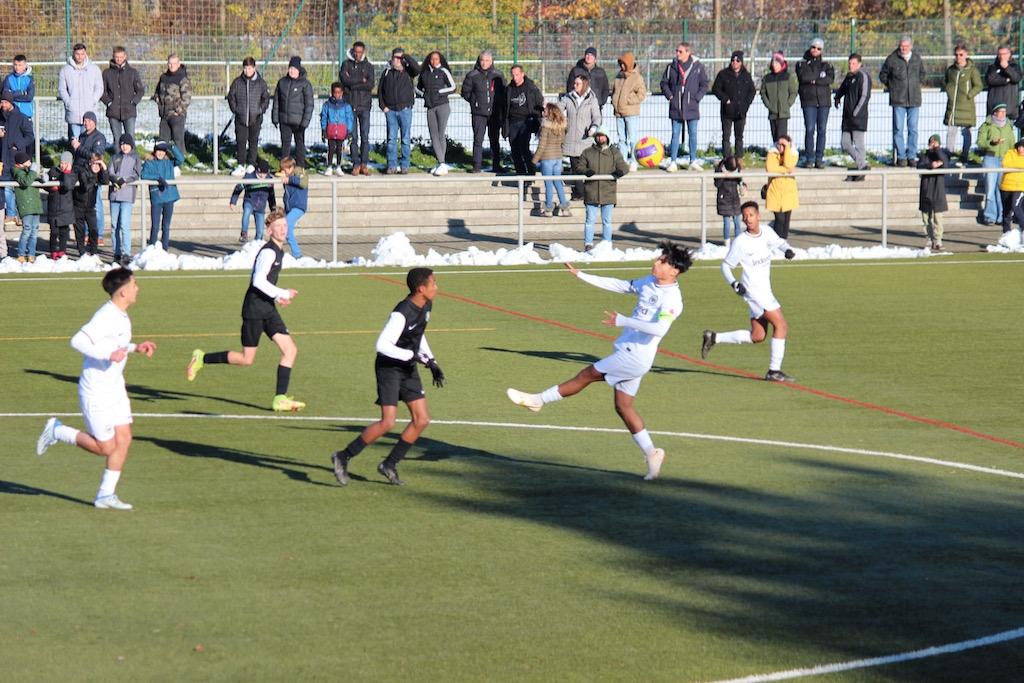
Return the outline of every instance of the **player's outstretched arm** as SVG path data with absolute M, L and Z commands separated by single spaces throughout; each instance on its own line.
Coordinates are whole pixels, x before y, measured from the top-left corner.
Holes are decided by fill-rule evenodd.
M 577 276 L 579 274 L 579 270 L 571 263 L 566 261 L 565 265 L 569 270 L 573 276 Z

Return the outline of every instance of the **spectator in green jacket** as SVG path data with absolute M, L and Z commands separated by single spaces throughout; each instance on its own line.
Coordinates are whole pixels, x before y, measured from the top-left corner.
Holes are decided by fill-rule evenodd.
M 975 98 L 984 90 L 981 75 L 973 60 L 967 57 L 967 48 L 961 43 L 954 48 L 955 62 L 946 69 L 943 84 L 948 98 L 944 122 L 947 127 L 946 149 L 951 159 L 955 147 L 957 132 L 961 133 L 963 143 L 959 158 L 955 165 L 960 168 L 966 164 L 971 147 L 971 128 L 976 125 Z
M 782 50 L 773 53 L 769 72 L 762 78 L 761 93 L 762 100 L 769 113 L 769 118 L 772 140 L 777 140 L 782 137 L 788 135 L 788 125 L 791 109 L 797 98 L 799 87 L 798 80 L 794 72 L 790 72 Z

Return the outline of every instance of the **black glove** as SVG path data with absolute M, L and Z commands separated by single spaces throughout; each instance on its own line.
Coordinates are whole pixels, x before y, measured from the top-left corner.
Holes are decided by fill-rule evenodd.
M 596 173 L 593 169 L 587 169 L 584 173 L 585 176 L 589 178 L 589 177 L 593 177 Z
M 432 374 L 432 380 L 435 387 L 442 388 L 446 385 L 446 379 L 444 373 L 438 365 L 435 359 L 431 359 L 425 364 Z
M 113 176 L 115 177 L 110 178 L 110 183 L 118 189 L 122 187 L 125 183 L 124 179 L 118 176 Z
M 795 256 L 795 252 L 791 249 L 787 249 L 784 253 L 784 257 L 788 260 L 792 260 Z
M 618 178 L 622 177 L 623 174 L 617 171 L 615 171 L 611 173 L 612 177 L 617 180 Z
M 160 176 L 157 180 L 157 184 L 160 191 L 165 191 L 168 186 L 167 180 Z
M 742 296 L 746 293 L 746 288 L 739 280 L 732 282 L 732 286 L 736 293 Z

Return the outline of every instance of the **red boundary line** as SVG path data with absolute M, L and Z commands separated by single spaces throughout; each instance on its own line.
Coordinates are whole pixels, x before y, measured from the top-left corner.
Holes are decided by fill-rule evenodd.
M 952 424 L 927 418 L 837 395 L 792 383 L 786 383 L 782 386 L 814 395 L 926 424 L 956 431 L 964 434 L 1024 450 L 1024 444 L 1015 442 Z M 460 301 L 472 305 L 575 332 L 607 340 L 614 341 L 615 337 L 579 328 L 455 295 L 439 292 L 440 296 Z M 659 349 L 658 353 L 708 367 L 753 379 L 761 379 L 758 375 L 710 363 L 674 352 Z M 404 283 L 385 277 L 367 274 L 363 276 L 394 284 L 404 285 Z

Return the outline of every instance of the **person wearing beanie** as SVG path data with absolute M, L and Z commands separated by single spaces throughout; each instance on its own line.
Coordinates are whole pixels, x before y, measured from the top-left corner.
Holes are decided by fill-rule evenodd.
M 365 44 L 358 40 L 347 53 L 346 58 L 342 63 L 339 72 L 339 78 L 353 111 L 353 129 L 349 132 L 352 167 L 352 175 L 369 175 L 369 136 L 372 101 L 372 91 L 375 85 L 375 71 L 373 65 L 365 56 Z
M 180 152 L 185 153 L 185 127 L 188 108 L 190 104 L 193 91 L 186 67 L 182 64 L 178 55 L 173 53 L 167 58 L 167 71 L 160 76 L 153 99 L 157 102 L 160 119 L 159 140 L 173 141 Z
M 170 143 L 162 141 L 155 145 L 153 155 L 147 158 L 142 166 L 141 179 L 155 182 L 148 186 L 150 202 L 150 235 L 147 244 L 155 246 L 159 235 L 164 251 L 169 251 L 169 235 L 175 202 L 180 198 L 178 187 L 170 183 L 176 176 L 175 170 L 184 160 L 181 150 Z
M 102 73 L 104 92 L 100 99 L 106 106 L 106 114 L 113 140 L 118 140 L 124 132 L 134 136 L 138 105 L 145 95 L 145 87 L 137 70 L 127 62 L 126 49 L 122 46 L 115 46 L 108 67 Z
M 685 134 L 689 139 L 689 169 L 702 171 L 703 167 L 697 159 L 697 131 L 700 114 L 700 102 L 708 92 L 709 80 L 703 64 L 693 55 L 690 43 L 682 42 L 676 47 L 676 57 L 667 65 L 660 82 L 661 91 L 668 101 L 671 124 L 671 136 L 668 148 L 668 173 L 678 170 L 676 159 L 685 127 Z
M 579 158 L 572 168 L 573 173 L 587 176 L 584 187 L 585 221 L 584 249 L 588 252 L 593 249 L 594 226 L 599 211 L 601 216 L 604 243 L 611 247 L 613 211 L 617 200 L 616 180 L 629 172 L 629 167 L 619 150 L 610 144 L 610 133 L 603 125 L 598 127 L 594 133 L 594 144 L 584 149 Z M 612 180 L 602 179 L 596 180 L 592 179 L 594 175 L 612 176 Z
M 942 251 L 943 224 L 942 213 L 948 210 L 945 181 L 945 174 L 920 174 L 920 184 L 919 207 L 926 235 L 925 249 Z M 936 134 L 928 138 L 928 148 L 920 153 L 916 168 L 923 170 L 931 170 L 949 167 L 949 158 L 941 146 L 940 136 Z
M 235 136 L 237 148 L 237 165 L 231 175 L 238 177 L 253 172 L 258 156 L 258 143 L 264 115 L 271 103 L 268 85 L 256 68 L 256 60 L 251 56 L 247 56 L 242 63 L 242 72 L 230 84 L 228 96 L 228 104 L 234 118 Z
M 868 127 L 869 103 L 871 92 L 871 80 L 866 70 L 862 69 L 862 59 L 860 54 L 854 53 L 848 57 L 848 72 L 835 96 L 835 108 L 843 107 L 842 126 L 842 147 L 854 160 L 856 170 L 868 170 L 864 134 Z M 848 175 L 846 181 L 865 181 L 866 175 Z
M 12 94 L 6 93 L 0 100 L 0 126 L 4 127 L 0 139 L 0 161 L 3 165 L 0 180 L 13 181 L 12 170 L 15 164 L 15 155 L 19 152 L 26 152 L 34 149 L 35 140 L 32 121 L 15 106 Z M 6 186 L 4 190 L 4 201 L 0 208 L 6 205 L 6 215 L 0 223 L 0 231 L 3 224 L 20 224 L 16 210 L 16 200 L 13 186 Z M 7 256 L 5 239 L 0 239 L 0 259 Z
M 86 165 L 75 169 L 77 184 L 72 193 L 75 216 L 74 227 L 76 243 L 80 257 L 87 253 L 93 256 L 97 255 L 99 246 L 99 227 L 97 223 L 97 205 L 103 203 L 103 192 L 109 181 L 109 171 L 103 155 L 98 153 L 93 155 Z
M 976 115 L 975 99 L 983 91 L 983 82 L 979 71 L 973 60 L 969 58 L 966 46 L 958 43 L 954 49 L 955 62 L 946 69 L 943 81 L 943 87 L 947 96 L 947 105 L 943 123 L 947 126 L 946 149 L 951 158 L 956 145 L 957 133 L 962 137 L 962 143 L 959 158 L 954 165 L 963 168 L 967 163 L 972 144 L 971 128 L 977 124 Z
M 415 80 L 421 70 L 416 61 L 400 47 L 393 50 L 390 63 L 383 72 L 378 85 L 378 103 L 385 115 L 387 126 L 387 173 L 392 174 L 396 173 L 407 174 L 411 162 L 411 134 L 412 112 L 416 97 Z M 500 98 L 494 106 L 495 112 L 500 113 Z
M 993 104 L 991 114 L 979 128 L 978 135 L 978 147 L 982 155 L 982 168 L 1001 168 L 1003 158 L 1013 145 L 1016 135 L 1008 116 L 1008 104 L 998 101 Z M 984 175 L 985 202 L 981 221 L 986 225 L 994 225 L 1003 221 L 1002 200 L 999 189 L 1003 173 L 989 172 Z
M 789 71 L 783 52 L 781 50 L 773 53 L 769 70 L 762 78 L 760 96 L 768 112 L 772 140 L 776 141 L 782 137 L 788 135 L 788 125 L 791 109 L 796 100 L 799 89 L 798 81 L 795 73 Z
M 305 168 L 306 151 L 305 132 L 312 118 L 314 107 L 313 88 L 306 76 L 307 72 L 301 64 L 301 59 L 297 56 L 290 59 L 287 73 L 277 82 L 273 96 L 272 117 L 273 124 L 279 127 L 281 138 L 281 159 L 292 156 L 292 143 L 293 137 L 295 142 L 294 158 L 299 168 Z
M 905 166 L 917 156 L 918 122 L 922 100 L 922 84 L 924 77 L 924 68 L 921 56 L 913 50 L 912 36 L 904 35 L 899 38 L 898 47 L 886 59 L 879 74 L 879 80 L 889 91 L 889 101 L 892 108 L 893 140 L 896 166 Z
M 137 197 L 137 187 L 134 183 L 141 178 L 142 161 L 135 149 L 135 143 L 132 135 L 125 133 L 118 139 L 118 151 L 112 155 L 109 167 L 109 181 L 108 196 L 110 207 L 114 263 L 127 267 L 131 261 L 131 219 L 134 203 Z
M 1006 105 L 1006 117 L 1011 121 L 1016 121 L 1020 111 L 1020 98 L 1018 91 L 1022 76 L 1021 68 L 1017 61 L 1013 59 L 1010 47 L 1006 44 L 1001 44 L 997 49 L 996 56 L 993 62 L 987 67 L 984 78 L 985 84 L 988 89 L 988 107 L 990 112 L 994 110 L 994 104 L 1000 102 Z
M 79 138 L 71 143 L 74 151 L 74 168 L 77 173 L 83 170 L 90 170 L 92 158 L 96 155 L 104 156 L 107 144 L 106 138 L 97 126 L 97 118 L 94 112 L 89 111 L 82 115 L 83 130 Z M 90 218 L 90 224 L 94 223 L 98 228 L 98 246 L 102 246 L 105 227 L 105 213 L 101 186 L 97 186 L 95 200 L 92 204 L 96 216 Z
M 597 99 L 598 104 L 601 109 L 608 102 L 610 95 L 610 87 L 608 78 L 605 70 L 596 64 L 598 53 L 596 47 L 590 46 L 585 51 L 584 55 L 570 70 L 567 76 L 566 87 L 566 93 L 572 92 L 576 76 L 583 75 L 587 77 L 592 91 Z
M 248 228 L 250 217 L 255 218 L 256 236 L 257 241 L 262 240 L 264 235 L 265 217 L 268 206 L 271 212 L 275 211 L 277 207 L 275 192 L 268 162 L 264 159 L 258 159 L 253 171 L 245 174 L 243 181 L 255 181 L 250 183 L 241 183 L 234 188 L 230 201 L 230 207 L 232 211 L 237 210 L 238 197 L 244 192 L 241 230 L 238 242 L 245 244 L 248 240 Z
M 729 64 L 716 75 L 711 91 L 720 101 L 720 115 L 722 127 L 722 147 L 723 159 L 733 156 L 733 149 L 729 142 L 735 130 L 735 156 L 742 158 L 744 151 L 743 139 L 747 113 L 757 92 L 751 75 L 744 65 L 744 52 L 736 49 L 732 54 Z
M 834 67 L 823 58 L 824 41 L 820 38 L 815 38 L 796 67 L 798 90 L 805 127 L 804 148 L 804 167 L 824 169 L 824 153 L 826 145 L 826 131 L 831 102 L 831 86 L 835 79 Z
M 45 188 L 48 194 L 47 203 L 47 221 L 49 225 L 49 249 L 52 259 L 56 261 L 65 256 L 70 226 L 76 221 L 72 193 L 77 181 L 73 166 L 74 156 L 69 152 L 64 152 L 60 155 L 58 166 L 49 170 L 48 183 Z
M 611 96 L 616 123 L 617 145 L 620 152 L 627 161 L 631 171 L 637 171 L 637 164 L 633 155 L 635 146 L 639 139 L 639 119 L 641 103 L 648 97 L 643 76 L 631 52 L 627 52 L 618 59 L 619 71 L 612 83 Z
M 42 208 L 41 192 L 31 185 L 39 178 L 39 165 L 33 164 L 31 156 L 27 152 L 20 151 L 15 154 L 15 166 L 12 171 L 14 181 L 18 183 L 18 187 L 14 188 L 14 192 L 18 213 L 22 222 L 22 230 L 18 248 L 17 261 L 33 263 L 36 259 L 36 246 Z

